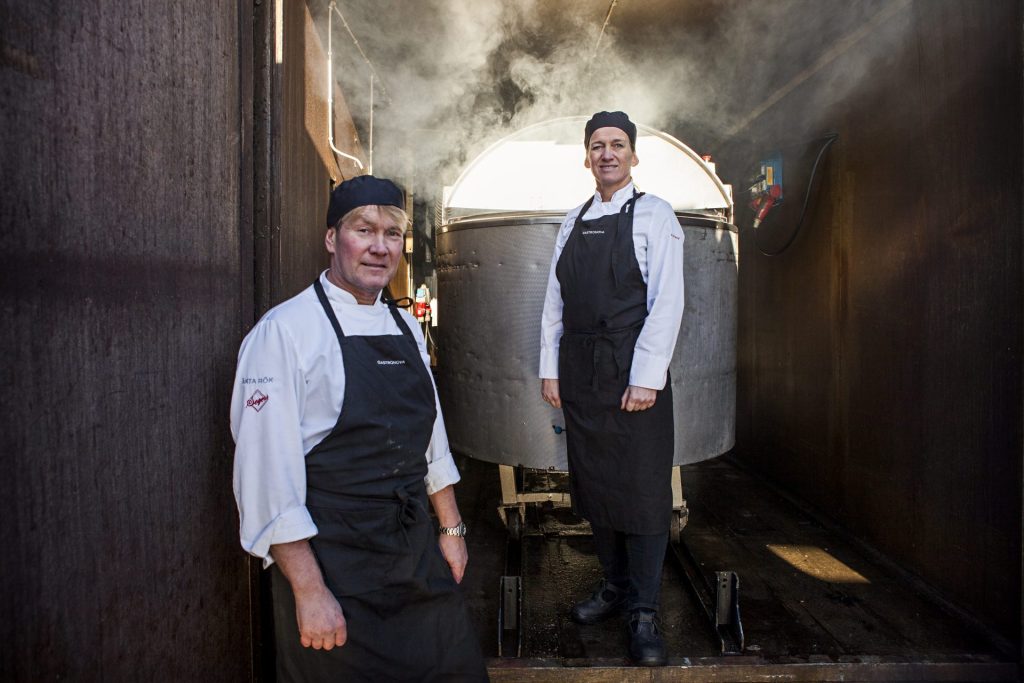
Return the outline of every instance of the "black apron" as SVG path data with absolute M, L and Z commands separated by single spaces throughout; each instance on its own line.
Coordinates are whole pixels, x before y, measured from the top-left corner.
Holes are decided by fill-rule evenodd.
M 273 589 L 279 681 L 412 681 L 487 681 L 487 675 L 468 609 L 437 543 L 437 530 L 427 510 L 425 454 L 431 438 L 436 412 L 433 385 L 412 334 L 392 302 L 389 307 L 402 335 L 345 336 L 318 279 L 313 285 L 340 343 L 345 375 L 343 410 L 333 430 L 306 457 L 307 507 L 319 531 L 310 541 L 328 588 L 337 597 L 347 621 L 348 639 L 344 646 L 327 651 L 301 647 L 292 592 L 281 571 L 275 571 Z
M 647 290 L 635 254 L 633 240 L 633 209 L 641 193 L 635 193 L 618 214 L 587 221 L 582 220 L 594 198 L 583 206 L 555 267 L 563 301 L 563 330 L 559 351 L 559 386 L 565 419 L 571 496 L 575 512 L 595 525 L 633 534 L 660 534 L 669 530 L 672 505 L 670 478 L 674 446 L 671 380 L 659 391 L 654 406 L 646 411 L 625 412 L 620 407 L 622 396 L 628 386 L 634 348 L 647 315 Z

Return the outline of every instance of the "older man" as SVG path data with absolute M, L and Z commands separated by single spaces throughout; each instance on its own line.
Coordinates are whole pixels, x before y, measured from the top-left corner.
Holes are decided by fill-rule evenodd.
M 637 191 L 630 172 L 639 162 L 636 152 L 636 127 L 623 112 L 598 112 L 585 124 L 585 164 L 596 180 L 596 194 L 568 214 L 557 236 L 543 312 L 540 371 L 542 398 L 565 414 L 571 495 L 576 512 L 590 521 L 605 580 L 592 595 L 573 606 L 572 618 L 579 623 L 592 624 L 628 607 L 631 657 L 641 665 L 664 665 L 668 656 L 656 621 L 661 575 L 672 511 L 670 478 L 674 446 L 672 395 L 668 374 L 683 311 L 683 234 L 671 206 L 660 198 Z
M 331 193 L 325 241 L 331 264 L 309 288 L 265 314 L 241 345 L 231 410 L 231 425 L 236 442 L 234 488 L 240 515 L 242 548 L 271 565 L 278 677 L 282 681 L 487 681 L 477 638 L 458 587 L 467 563 L 465 533 L 452 486 L 460 478 L 450 453 L 422 334 L 411 316 L 380 297 L 398 267 L 407 222 L 402 191 L 390 181 L 364 175 L 344 182 Z M 426 508 L 428 497 L 439 521 L 435 526 Z

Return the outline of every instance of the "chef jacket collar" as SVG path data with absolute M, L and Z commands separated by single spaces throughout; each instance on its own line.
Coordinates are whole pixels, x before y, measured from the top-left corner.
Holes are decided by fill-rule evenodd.
M 333 284 L 327 276 L 328 271 L 326 270 L 321 273 L 320 279 L 329 300 L 344 304 L 359 305 L 354 295 L 347 291 Z M 381 299 L 383 292 L 380 292 L 373 306 L 369 307 L 360 305 L 360 309 L 372 310 L 378 308 L 377 304 L 381 303 Z
M 603 202 L 600 191 L 599 189 L 595 190 L 594 197 L 594 202 L 597 203 L 609 204 L 622 203 L 629 199 L 632 195 L 634 191 L 634 184 L 631 180 L 627 185 L 621 188 L 613 194 L 608 202 Z

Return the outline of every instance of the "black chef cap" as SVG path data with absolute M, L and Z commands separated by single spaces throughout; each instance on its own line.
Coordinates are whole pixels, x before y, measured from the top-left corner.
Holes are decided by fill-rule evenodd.
M 592 118 L 587 122 L 585 130 L 585 139 L 584 143 L 587 147 L 593 132 L 601 128 L 608 127 L 614 127 L 622 130 L 627 134 L 632 147 L 635 151 L 637 131 L 635 124 L 629 120 L 628 116 L 624 112 L 620 111 L 611 112 L 603 111 L 594 114 Z
M 338 185 L 331 193 L 326 219 L 327 227 L 334 227 L 347 213 L 356 208 L 369 205 L 394 206 L 405 210 L 404 194 L 398 186 L 390 180 L 378 178 L 371 175 L 360 175 L 347 180 Z

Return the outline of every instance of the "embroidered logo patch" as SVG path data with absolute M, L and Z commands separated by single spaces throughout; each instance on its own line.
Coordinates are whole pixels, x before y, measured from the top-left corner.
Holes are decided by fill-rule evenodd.
M 580 232 L 583 235 L 594 235 L 596 234 L 601 235 L 605 234 L 603 230 L 585 230 Z
M 246 406 L 252 408 L 258 412 L 264 407 L 269 399 L 268 395 L 264 394 L 257 389 L 246 402 Z
M 405 360 L 377 360 L 377 365 L 400 365 L 405 364 Z

